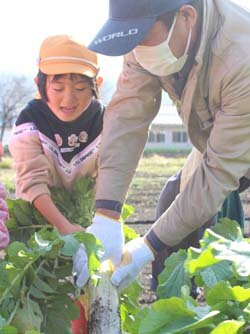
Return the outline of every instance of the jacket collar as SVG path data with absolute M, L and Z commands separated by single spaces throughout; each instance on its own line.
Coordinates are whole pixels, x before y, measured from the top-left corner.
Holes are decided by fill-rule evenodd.
M 212 122 L 211 117 L 207 103 L 207 99 L 209 90 L 209 70 L 211 55 L 212 40 L 214 39 L 221 25 L 218 11 L 213 0 L 203 0 L 203 17 L 200 44 L 195 59 L 195 63 L 189 75 L 188 81 L 182 96 L 182 118 L 184 123 L 187 126 L 190 138 L 193 143 L 200 151 L 204 151 L 204 146 L 210 131 Z M 195 104 L 195 111 L 191 112 Z
M 215 37 L 221 25 L 221 19 L 215 4 L 215 1 L 211 0 L 203 0 L 203 20 L 202 27 L 200 44 L 199 48 L 195 57 L 196 63 L 201 67 L 206 59 L 206 54 L 210 51 L 208 46 L 211 45 L 212 41 Z M 222 1 L 224 0 L 219 0 Z

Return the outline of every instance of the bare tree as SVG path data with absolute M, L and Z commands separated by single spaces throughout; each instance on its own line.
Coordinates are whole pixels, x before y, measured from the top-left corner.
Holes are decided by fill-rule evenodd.
M 24 76 L 10 75 L 5 74 L 1 73 L 0 76 L 0 141 L 2 141 L 3 137 L 6 127 L 11 127 L 16 119 L 17 115 L 27 102 L 31 99 L 34 94 L 34 87 L 32 84 L 31 80 Z

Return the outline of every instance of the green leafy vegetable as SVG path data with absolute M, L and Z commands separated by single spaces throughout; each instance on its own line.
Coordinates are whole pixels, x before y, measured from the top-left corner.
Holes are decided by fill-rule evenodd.
M 182 250 L 170 256 L 165 263 L 165 268 L 159 277 L 158 295 L 159 299 L 149 307 L 139 311 L 135 318 L 133 330 L 131 333 L 156 334 L 237 334 L 247 333 L 250 327 L 250 293 L 250 254 L 249 250 L 250 240 L 244 237 L 237 223 L 228 219 L 224 219 L 212 228 L 206 230 L 200 243 L 201 248 L 190 248 L 186 251 Z M 200 283 L 205 293 L 205 305 L 201 306 L 192 298 L 188 294 L 191 278 Z
M 181 296 L 181 288 L 184 284 L 191 288 L 191 280 L 189 276 L 184 269 L 184 263 L 187 256 L 185 250 L 181 250 L 177 253 L 173 253 L 166 262 L 165 268 L 163 272 L 159 276 L 159 284 L 157 289 L 157 293 L 160 298 L 166 298 L 176 296 Z
M 20 200 L 7 199 L 10 215 L 10 219 L 7 223 L 11 236 L 12 241 L 6 249 L 6 257 L 0 260 L 0 334 L 37 334 L 44 333 L 49 334 L 60 333 L 64 334 L 71 333 L 70 326 L 70 321 L 77 318 L 79 311 L 75 304 L 73 296 L 77 293 L 72 283 L 71 273 L 72 269 L 72 258 L 82 241 L 85 245 L 89 259 L 89 268 L 92 278 L 100 266 L 100 258 L 103 253 L 103 248 L 99 241 L 95 239 L 93 235 L 79 232 L 71 235 L 61 236 L 56 229 L 52 228 L 35 208 L 27 202 Z M 87 226 L 91 223 L 94 212 L 93 179 L 84 179 L 78 181 L 71 193 L 61 188 L 51 189 L 51 195 L 55 203 L 64 215 L 73 223 Z M 122 301 L 124 307 L 128 307 L 131 314 L 138 312 L 132 297 Z M 129 240 L 137 235 L 132 229 L 124 227 L 126 240 Z M 134 209 L 124 206 L 123 215 L 124 221 Z M 132 291 L 133 283 L 127 291 Z

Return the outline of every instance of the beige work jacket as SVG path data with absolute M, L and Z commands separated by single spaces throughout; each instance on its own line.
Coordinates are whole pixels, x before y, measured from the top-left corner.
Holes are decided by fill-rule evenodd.
M 123 202 L 146 142 L 150 125 L 159 109 L 162 89 L 168 92 L 170 97 L 177 106 L 179 114 L 185 125 L 193 145 L 201 153 L 201 158 L 193 171 L 184 188 L 173 204 L 159 219 L 152 228 L 157 237 L 164 243 L 170 246 L 177 244 L 186 236 L 204 223 L 218 211 L 228 193 L 236 189 L 242 176 L 250 177 L 250 13 L 246 11 L 227 0 L 204 0 L 204 14 L 200 46 L 195 59 L 195 63 L 190 72 L 187 83 L 181 97 L 177 96 L 169 77 L 157 77 L 152 75 L 145 70 L 136 62 L 133 52 L 125 56 L 123 69 L 118 81 L 117 89 L 106 111 L 99 161 L 99 173 L 97 183 L 97 199 Z

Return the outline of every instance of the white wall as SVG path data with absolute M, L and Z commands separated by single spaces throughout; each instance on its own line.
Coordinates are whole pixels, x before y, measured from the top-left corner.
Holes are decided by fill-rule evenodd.
M 176 132 L 183 132 L 187 133 L 183 126 L 173 126 L 169 127 L 168 125 L 163 126 L 156 126 L 152 125 L 150 132 L 154 133 L 156 137 L 156 133 L 161 133 L 165 135 L 165 139 L 164 142 L 151 142 L 147 141 L 146 148 L 153 149 L 172 149 L 170 150 L 177 149 L 184 149 L 182 150 L 191 149 L 192 147 L 192 143 L 191 143 L 189 138 L 187 138 L 187 142 L 174 142 L 173 139 L 173 133 Z

